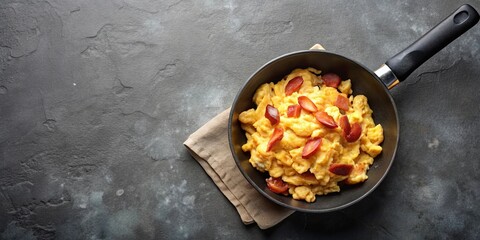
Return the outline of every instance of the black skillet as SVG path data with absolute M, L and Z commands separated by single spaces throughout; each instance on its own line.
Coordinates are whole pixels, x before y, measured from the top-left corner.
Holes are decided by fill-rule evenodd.
M 479 19 L 479 15 L 473 7 L 467 4 L 459 8 L 444 20 L 411 45 L 390 59 L 376 71 L 371 70 L 353 60 L 337 54 L 324 51 L 312 50 L 294 52 L 275 58 L 256 71 L 248 80 L 237 95 L 231 109 L 228 128 L 229 145 L 234 158 L 241 172 L 254 188 L 270 200 L 282 206 L 305 212 L 328 212 L 344 208 L 357 202 L 366 196 L 376 188 L 386 175 L 394 159 L 399 139 L 399 121 L 395 104 L 388 89 L 405 79 L 419 66 L 451 42 L 476 24 Z M 354 95 L 362 94 L 368 97 L 369 103 L 374 112 L 374 121 L 383 125 L 384 133 L 383 152 L 375 158 L 375 162 L 368 171 L 368 180 L 361 184 L 342 188 L 340 192 L 323 196 L 318 196 L 314 203 L 309 203 L 292 199 L 292 197 L 276 194 L 268 190 L 265 180 L 268 176 L 254 169 L 248 161 L 250 155 L 242 151 L 241 147 L 246 141 L 245 134 L 238 121 L 238 115 L 243 111 L 256 107 L 252 101 L 253 94 L 261 84 L 281 79 L 295 68 L 305 68 L 310 67 L 322 70 L 323 73 L 330 72 L 339 74 L 342 79 L 351 79 Z

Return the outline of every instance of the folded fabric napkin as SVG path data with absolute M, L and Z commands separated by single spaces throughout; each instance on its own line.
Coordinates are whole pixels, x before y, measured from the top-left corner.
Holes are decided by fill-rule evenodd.
M 250 224 L 256 222 L 261 229 L 266 229 L 275 225 L 293 213 L 294 211 L 280 206 L 270 201 L 262 195 L 254 188 L 250 184 L 241 173 L 236 164 L 230 151 L 228 140 L 228 121 L 230 109 L 227 109 L 212 119 L 191 135 L 184 143 L 190 153 L 198 162 L 212 179 L 219 189 L 236 208 L 244 224 Z M 310 49 L 324 50 L 321 45 L 317 44 Z

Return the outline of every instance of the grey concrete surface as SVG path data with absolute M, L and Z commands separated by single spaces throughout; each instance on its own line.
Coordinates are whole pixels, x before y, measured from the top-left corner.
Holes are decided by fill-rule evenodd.
M 214 116 L 230 106 L 237 92 L 249 75 L 270 59 L 291 51 L 306 49 L 318 42 L 330 50 L 350 57 L 374 69 L 426 32 L 464 2 L 454 0 L 432 1 L 264 1 L 118 0 L 104 1 L 82 0 L 2 0 L 0 4 L 0 239 L 358 239 L 480 239 L 480 164 L 479 159 L 480 107 L 480 25 L 476 26 L 424 64 L 392 92 L 398 108 L 401 125 L 399 149 L 393 167 L 380 187 L 359 203 L 341 211 L 325 214 L 296 213 L 270 230 L 260 230 L 256 225 L 244 226 L 233 207 L 181 144 L 188 136 Z M 479 0 L 466 2 L 479 9 Z

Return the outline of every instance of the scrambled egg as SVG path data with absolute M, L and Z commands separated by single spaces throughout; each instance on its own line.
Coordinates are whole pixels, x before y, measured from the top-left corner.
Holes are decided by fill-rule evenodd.
M 242 126 L 246 133 L 247 141 L 242 147 L 242 151 L 251 152 L 249 161 L 253 167 L 262 172 L 268 172 L 271 177 L 282 180 L 287 188 L 282 194 L 289 194 L 295 199 L 314 202 L 317 196 L 340 191 L 339 182 L 354 184 L 367 180 L 367 171 L 377 155 L 382 152 L 383 129 L 380 124 L 376 125 L 372 117 L 372 110 L 369 106 L 366 97 L 362 95 L 352 96 L 351 80 L 341 81 L 334 86 L 327 86 L 326 78 L 322 78 L 321 71 L 309 67 L 307 69 L 296 69 L 277 83 L 270 82 L 260 86 L 254 95 L 253 100 L 257 107 L 243 112 L 238 116 Z M 324 112 L 328 114 L 337 126 L 333 127 L 328 127 L 317 119 L 314 111 L 308 110 L 302 106 L 299 115 L 293 116 L 288 113 L 289 106 L 299 105 L 299 96 L 306 96 L 313 102 L 318 112 Z M 292 93 L 286 94 L 286 89 L 289 81 L 300 76 L 303 80 L 302 84 Z M 278 122 L 272 121 L 266 114 L 267 105 L 273 106 L 277 111 L 279 118 Z M 318 149 L 304 149 L 310 139 L 322 139 Z M 356 138 L 348 140 L 347 134 L 354 129 L 353 124 L 361 126 L 360 134 Z M 275 128 L 283 129 L 283 134 L 277 142 L 272 140 Z M 347 99 L 348 109 L 344 107 L 339 108 L 337 100 L 340 95 Z M 341 123 L 342 116 L 346 116 L 351 127 Z

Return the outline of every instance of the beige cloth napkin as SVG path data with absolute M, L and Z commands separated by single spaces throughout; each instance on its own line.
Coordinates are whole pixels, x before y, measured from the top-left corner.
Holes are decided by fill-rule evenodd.
M 280 206 L 270 201 L 253 188 L 250 184 L 244 177 L 236 165 L 229 148 L 227 128 L 230 109 L 227 109 L 212 119 L 191 135 L 184 143 L 190 153 L 199 163 L 225 196 L 236 208 L 244 224 L 250 224 L 256 222 L 261 229 L 266 229 L 275 225 L 293 213 L 294 211 Z M 317 44 L 310 49 L 324 50 L 321 45 Z

